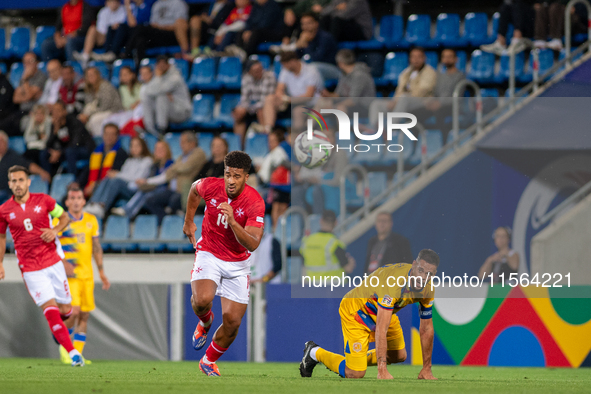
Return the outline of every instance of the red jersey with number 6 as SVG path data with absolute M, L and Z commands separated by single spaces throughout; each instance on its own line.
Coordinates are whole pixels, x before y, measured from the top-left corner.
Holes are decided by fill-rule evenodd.
M 48 242 L 43 241 L 41 237 L 42 229 L 51 228 L 50 213 L 56 207 L 56 201 L 48 195 L 36 193 L 31 193 L 29 198 L 25 204 L 19 204 L 12 198 L 0 206 L 0 234 L 6 234 L 7 226 L 13 237 L 18 264 L 21 272 L 37 271 L 53 265 L 62 260 L 57 251 L 57 240 Z
M 238 242 L 235 235 L 218 206 L 224 202 L 229 203 L 233 210 L 233 214 L 236 221 L 240 226 L 245 227 L 249 226 L 262 228 L 264 224 L 265 203 L 259 193 L 253 188 L 247 185 L 239 196 L 234 199 L 228 197 L 225 188 L 225 182 L 223 178 L 210 178 L 199 179 L 196 183 L 196 188 L 199 195 L 205 200 L 206 206 L 202 229 L 201 237 L 197 242 L 196 251 L 207 251 L 223 261 L 243 261 L 249 258 L 250 252 Z

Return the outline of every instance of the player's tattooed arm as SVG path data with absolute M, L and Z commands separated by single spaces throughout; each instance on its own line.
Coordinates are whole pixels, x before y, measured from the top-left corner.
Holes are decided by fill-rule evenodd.
M 0 234 L 0 280 L 4 279 L 5 275 L 5 271 L 3 265 L 3 259 L 5 254 L 6 248 L 6 234 Z
M 432 352 L 433 346 L 434 335 L 434 331 L 432 319 L 421 319 L 419 331 L 422 351 L 423 361 L 423 367 L 418 376 L 418 379 L 437 380 L 433 375 L 431 369 Z
M 104 272 L 103 261 L 103 250 L 98 237 L 93 237 L 93 256 L 98 269 L 102 284 L 102 289 L 107 291 L 110 287 L 110 282 L 106 276 Z
M 386 309 L 378 306 L 376 321 L 375 338 L 378 373 L 377 378 L 380 379 L 394 379 L 387 369 L 387 331 L 391 321 L 393 312 L 392 309 Z
M 188 238 L 192 245 L 195 246 L 196 241 L 195 237 L 196 227 L 194 220 L 195 213 L 201 201 L 202 197 L 198 192 L 197 187 L 199 180 L 192 184 L 190 189 L 187 201 L 187 207 L 185 217 L 185 222 L 183 228 L 183 232 Z

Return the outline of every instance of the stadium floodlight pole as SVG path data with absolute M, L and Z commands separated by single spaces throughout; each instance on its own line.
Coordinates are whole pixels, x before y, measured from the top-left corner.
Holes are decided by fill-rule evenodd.
M 570 58 L 571 46 L 571 9 L 577 4 L 583 4 L 587 7 L 588 23 L 588 36 L 587 38 L 589 47 L 588 47 L 591 52 L 591 4 L 586 0 L 570 0 L 567 4 L 565 8 L 565 16 L 564 14 L 565 22 L 565 56 L 567 65 L 570 66 L 572 62 Z

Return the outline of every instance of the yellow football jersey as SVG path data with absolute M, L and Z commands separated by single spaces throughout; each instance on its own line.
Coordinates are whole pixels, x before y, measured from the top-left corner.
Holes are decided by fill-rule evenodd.
M 65 263 L 71 263 L 74 267 L 74 277 L 82 279 L 93 278 L 92 259 L 93 237 L 99 237 L 99 228 L 97 219 L 94 215 L 84 212 L 82 216 L 79 220 L 74 219 L 69 213 L 70 221 L 69 225 L 58 235 L 65 257 Z M 58 219 L 54 219 L 54 225 L 58 223 Z
M 419 306 L 419 314 L 422 319 L 431 318 L 434 295 L 430 280 L 420 292 L 410 290 L 409 282 L 414 288 L 414 279 L 409 279 L 412 264 L 400 263 L 379 268 L 369 276 L 361 285 L 350 291 L 345 295 L 341 303 L 341 314 L 350 314 L 358 322 L 374 331 L 376 322 L 378 306 L 382 308 L 391 310 L 395 313 L 406 306 L 418 302 Z

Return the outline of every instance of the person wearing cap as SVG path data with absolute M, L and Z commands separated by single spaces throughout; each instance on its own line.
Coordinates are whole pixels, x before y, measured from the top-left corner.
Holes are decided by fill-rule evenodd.
M 144 125 L 146 130 L 153 134 L 163 134 L 167 129 L 170 122 L 179 123 L 183 122 L 189 119 L 192 111 L 192 106 L 190 92 L 181 74 L 174 64 L 170 63 L 167 55 L 160 55 L 157 60 L 154 70 L 154 76 L 141 92 L 141 98 L 144 114 Z
M 263 117 L 263 107 L 265 103 L 265 98 L 275 92 L 277 82 L 273 71 L 264 70 L 262 63 L 257 60 L 249 60 L 245 65 L 245 72 L 242 78 L 240 101 L 233 111 L 232 115 L 234 119 L 234 134 L 239 135 L 243 144 L 248 122 L 256 120 L 260 125 L 264 124 Z

